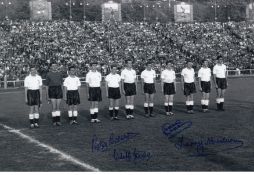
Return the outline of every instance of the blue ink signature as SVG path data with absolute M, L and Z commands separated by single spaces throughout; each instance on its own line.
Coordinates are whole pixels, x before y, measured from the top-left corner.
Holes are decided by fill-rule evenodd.
M 168 123 L 163 124 L 161 127 L 163 134 L 167 136 L 168 138 L 169 139 L 174 137 L 178 134 L 182 132 L 182 131 L 191 127 L 192 126 L 192 122 L 190 121 L 186 121 L 176 120 L 178 121 L 174 121 L 176 122 L 172 124 Z
M 193 148 L 195 149 L 195 153 L 190 155 L 192 157 L 199 157 L 211 155 L 214 155 L 219 152 L 223 152 L 236 149 L 242 147 L 244 143 L 243 141 L 236 139 L 224 137 L 220 138 L 216 137 L 209 137 L 202 139 L 191 141 L 186 141 L 186 139 L 184 139 L 184 136 L 180 136 L 182 137 L 178 138 L 178 142 L 175 145 L 175 147 L 179 150 L 181 150 L 185 148 Z M 213 151 L 207 149 L 213 147 L 217 147 L 217 150 L 220 146 L 221 147 L 220 149 L 212 152 Z
M 150 152 L 142 151 L 138 150 L 135 148 L 131 150 L 120 150 L 114 149 L 113 154 L 114 160 L 117 161 L 121 161 L 125 160 L 126 161 L 130 161 L 128 162 L 132 161 L 136 163 L 138 161 L 148 161 L 150 160 L 152 156 Z
M 110 134 L 109 138 L 105 139 L 101 139 L 94 135 L 92 139 L 92 152 L 96 152 L 94 151 L 100 152 L 104 152 L 108 150 L 109 146 L 114 145 L 115 145 L 126 142 L 136 137 L 140 133 L 136 133 L 128 132 L 121 135 L 116 135 L 113 133 Z

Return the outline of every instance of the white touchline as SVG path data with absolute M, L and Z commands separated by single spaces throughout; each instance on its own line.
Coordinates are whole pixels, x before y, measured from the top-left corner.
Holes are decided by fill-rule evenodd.
M 14 91 L 12 92 L 1 92 L 0 95 L 11 94 L 16 94 L 23 93 L 23 91 Z
M 52 146 L 42 143 L 39 141 L 25 134 L 24 134 L 19 130 L 17 130 L 6 125 L 0 123 L 0 127 L 1 126 L 6 129 L 11 133 L 13 133 L 27 140 L 32 143 L 34 143 L 38 146 L 42 147 L 48 150 L 52 153 L 57 154 L 62 158 L 67 161 L 72 162 L 74 164 L 81 166 L 81 167 L 91 171 L 95 171 L 96 172 L 100 171 L 99 169 L 92 166 L 81 161 L 76 158 L 52 147 Z

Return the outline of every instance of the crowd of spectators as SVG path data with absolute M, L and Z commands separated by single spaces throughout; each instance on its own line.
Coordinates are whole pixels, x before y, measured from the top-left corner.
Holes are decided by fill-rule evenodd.
M 168 60 L 173 60 L 175 67 L 177 73 L 184 67 L 185 59 L 191 59 L 194 63 L 194 68 L 199 69 L 202 59 L 208 59 L 211 65 L 213 65 L 218 55 L 222 55 L 229 69 L 243 69 L 252 68 L 251 60 L 254 54 L 254 24 L 245 22 L 211 23 L 152 23 L 153 24 L 140 22 L 134 23 L 112 23 L 62 21 L 45 21 L 41 22 L 29 21 L 15 21 L 3 22 L 0 28 L 0 75 L 7 74 L 9 79 L 23 79 L 27 74 L 31 64 L 37 65 L 41 76 L 44 78 L 52 62 L 56 62 L 61 70 L 65 73 L 69 65 L 75 65 L 77 68 L 78 76 L 84 77 L 88 70 L 90 61 L 99 61 L 103 75 L 107 74 L 112 63 L 118 64 L 120 69 L 123 65 L 125 59 L 133 59 L 135 68 L 139 74 L 144 68 L 144 63 L 149 60 L 153 60 L 155 69 L 159 72 L 161 67 Z

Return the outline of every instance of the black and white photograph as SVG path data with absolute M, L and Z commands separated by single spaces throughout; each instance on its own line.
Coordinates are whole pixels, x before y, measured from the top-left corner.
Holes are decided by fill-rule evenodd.
M 254 172 L 254 166 L 254 0 L 0 0 L 0 173 L 9 172 L 153 172 Z

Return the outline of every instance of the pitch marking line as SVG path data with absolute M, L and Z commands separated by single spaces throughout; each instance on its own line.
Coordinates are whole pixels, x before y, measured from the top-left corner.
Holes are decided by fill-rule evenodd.
M 38 146 L 46 149 L 49 150 L 50 153 L 57 154 L 63 159 L 79 166 L 88 170 L 97 172 L 100 171 L 99 169 L 92 166 L 79 160 L 76 158 L 52 147 L 52 146 L 45 144 L 23 133 L 19 130 L 17 130 L 1 123 L 0 122 L 0 126 L 1 126 L 5 129 L 9 131 L 7 132 L 13 133 L 24 139 L 25 139 L 30 142 L 36 144 Z

